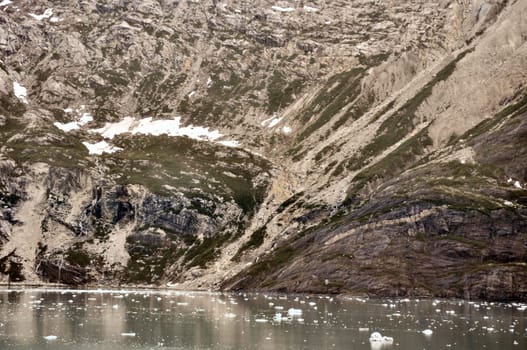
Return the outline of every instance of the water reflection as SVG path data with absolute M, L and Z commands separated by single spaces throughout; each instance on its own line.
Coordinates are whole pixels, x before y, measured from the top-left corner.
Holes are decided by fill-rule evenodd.
M 200 293 L 133 291 L 28 290 L 24 291 L 0 291 L 0 349 L 130 349 L 168 348 L 173 349 L 418 349 L 479 349 L 484 348 L 527 349 L 527 306 L 519 304 L 470 303 L 459 301 L 425 300 L 367 300 L 356 298 L 336 300 L 330 297 L 320 297 L 249 294 L 236 295 Z M 368 341 L 373 331 L 394 338 L 393 344 Z M 424 335 L 422 330 L 431 330 L 432 334 Z

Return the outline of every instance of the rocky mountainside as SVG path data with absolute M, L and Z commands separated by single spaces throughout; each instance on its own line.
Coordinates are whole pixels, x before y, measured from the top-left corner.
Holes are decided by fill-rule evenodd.
M 2 0 L 0 6 L 0 279 L 28 283 L 57 282 L 76 285 L 154 285 L 186 288 L 363 294 L 381 296 L 436 296 L 499 300 L 527 300 L 527 10 L 525 0 L 394 0 L 310 1 L 134 0 L 34 1 Z

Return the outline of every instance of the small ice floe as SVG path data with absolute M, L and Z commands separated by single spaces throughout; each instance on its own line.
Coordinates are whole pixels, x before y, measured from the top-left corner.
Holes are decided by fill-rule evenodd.
M 360 327 L 358 330 L 361 332 L 366 332 L 370 330 L 369 327 Z
M 370 336 L 369 340 L 371 343 L 384 344 L 393 344 L 393 339 L 392 337 L 382 336 L 381 333 L 377 332 L 373 332 Z
M 30 16 L 38 21 L 43 21 L 41 20 L 46 19 L 52 17 L 53 13 L 53 9 L 47 8 L 42 15 L 32 14 L 34 13 L 29 13 L 29 17 Z
M 227 313 L 223 316 L 225 316 L 225 318 L 235 318 L 236 316 L 236 314 L 232 313 Z
M 297 316 L 301 316 L 303 312 L 302 311 L 301 309 L 290 308 L 289 310 L 288 308 L 288 315 L 292 317 Z
M 50 335 L 42 337 L 47 341 L 54 341 L 58 339 L 59 338 L 55 335 Z
M 273 318 L 273 321 L 277 322 L 281 322 L 283 318 L 281 313 L 276 313 Z
M 14 82 L 13 80 L 13 88 L 15 96 L 22 102 L 26 104 L 28 104 L 27 97 L 27 89 L 15 80 Z
M 264 323 L 268 322 L 268 320 L 264 318 L 256 318 L 255 321 L 256 322 L 260 323 Z
M 121 333 L 121 336 L 126 337 L 135 337 L 136 335 L 136 333 L 132 332 L 125 332 Z
M 422 335 L 423 334 L 426 336 L 431 336 L 433 333 L 434 332 L 430 329 L 426 329 L 422 331 Z
M 514 183 L 514 187 L 519 188 L 517 189 L 522 189 L 522 186 L 520 182 L 519 181 L 515 181 Z

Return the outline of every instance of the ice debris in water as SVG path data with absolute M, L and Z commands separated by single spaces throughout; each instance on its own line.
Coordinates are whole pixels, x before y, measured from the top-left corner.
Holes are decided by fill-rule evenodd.
M 58 337 L 55 335 L 50 335 L 42 337 L 47 341 L 52 341 L 57 340 Z
M 433 331 L 430 329 L 426 329 L 422 331 L 423 334 L 427 336 L 429 336 L 433 334 Z
M 302 314 L 302 310 L 300 309 L 290 308 L 288 311 L 288 315 L 291 316 L 301 316 Z
M 369 341 L 373 343 L 380 343 L 387 344 L 391 344 L 393 343 L 393 339 L 392 337 L 382 336 L 381 333 L 377 332 L 373 332 L 370 336 Z
M 130 332 L 126 333 L 121 333 L 121 336 L 126 337 L 135 337 L 136 335 L 136 333 Z

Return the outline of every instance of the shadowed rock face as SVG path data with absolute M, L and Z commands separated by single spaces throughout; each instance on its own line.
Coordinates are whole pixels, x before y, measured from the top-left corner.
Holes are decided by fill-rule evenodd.
M 178 284 L 182 288 L 256 289 L 277 291 L 363 294 L 383 296 L 422 295 L 497 300 L 526 300 L 527 117 L 527 3 L 520 1 L 368 1 L 264 1 L 85 1 L 73 4 L 14 2 L 0 9 L 0 274 L 28 282 L 55 281 L 71 284 Z

